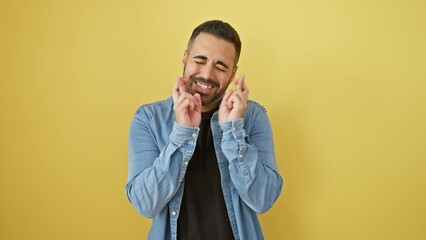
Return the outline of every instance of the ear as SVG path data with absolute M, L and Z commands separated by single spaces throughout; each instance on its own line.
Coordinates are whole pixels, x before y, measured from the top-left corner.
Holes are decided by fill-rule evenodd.
M 188 56 L 188 50 L 185 50 L 184 53 L 182 61 L 182 69 L 184 69 L 187 62 Z
M 229 78 L 233 80 L 235 76 L 238 69 L 238 67 L 239 66 L 235 65 L 232 71 L 231 78 Z

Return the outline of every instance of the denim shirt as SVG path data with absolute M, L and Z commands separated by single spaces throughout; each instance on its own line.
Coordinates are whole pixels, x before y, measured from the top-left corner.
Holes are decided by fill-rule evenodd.
M 172 97 L 161 101 L 141 106 L 134 115 L 131 125 L 129 139 L 129 168 L 128 181 L 126 185 L 126 193 L 129 200 L 139 213 L 148 218 L 153 218 L 152 226 L 149 232 L 148 239 L 168 239 L 175 240 L 177 236 L 177 221 L 183 195 L 185 174 L 186 170 L 195 148 L 199 131 L 199 127 L 188 127 L 177 124 L 174 117 Z M 247 109 L 243 118 L 226 122 L 218 122 L 217 112 L 212 116 L 211 127 L 218 164 L 221 177 L 221 183 L 228 214 L 235 239 L 264 239 L 257 215 L 270 209 L 280 194 L 283 184 L 282 178 L 278 172 L 275 157 L 272 132 L 270 122 L 265 109 L 257 103 L 249 100 Z

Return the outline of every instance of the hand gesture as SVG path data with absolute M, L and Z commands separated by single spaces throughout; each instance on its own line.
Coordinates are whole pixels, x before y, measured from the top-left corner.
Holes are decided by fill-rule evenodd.
M 234 91 L 228 90 L 225 94 L 221 102 L 218 113 L 219 121 L 226 121 L 235 120 L 243 117 L 247 107 L 247 100 L 249 91 L 244 81 L 244 77 L 240 77 L 240 78 L 232 80 L 236 87 Z
M 176 83 L 172 89 L 172 94 L 173 98 L 174 106 L 173 108 L 176 122 L 181 125 L 189 127 L 198 127 L 201 122 L 201 108 L 202 104 L 200 95 L 197 93 L 193 95 L 187 92 L 186 88 L 189 80 L 179 77 Z

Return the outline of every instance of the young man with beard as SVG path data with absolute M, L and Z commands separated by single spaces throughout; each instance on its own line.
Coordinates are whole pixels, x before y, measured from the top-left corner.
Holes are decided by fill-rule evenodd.
M 126 192 L 130 201 L 141 214 L 154 220 L 147 239 L 222 239 L 264 239 L 257 216 L 271 208 L 281 192 L 283 182 L 276 165 L 271 126 L 265 109 L 257 103 L 247 99 L 249 91 L 243 77 L 235 78 L 241 45 L 238 33 L 227 23 L 216 20 L 203 23 L 194 29 L 183 57 L 183 74 L 172 87 L 172 98 L 141 106 L 136 112 L 132 121 L 129 139 L 129 174 Z M 231 82 L 235 85 L 234 90 L 226 90 Z

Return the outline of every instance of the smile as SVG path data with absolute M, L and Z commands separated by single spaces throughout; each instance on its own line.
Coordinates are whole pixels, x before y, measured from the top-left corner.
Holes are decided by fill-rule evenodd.
M 213 88 L 213 86 L 209 85 L 208 84 L 197 81 L 195 81 L 197 85 L 198 86 L 202 89 L 206 89 L 205 90 Z

